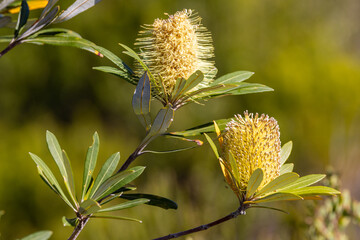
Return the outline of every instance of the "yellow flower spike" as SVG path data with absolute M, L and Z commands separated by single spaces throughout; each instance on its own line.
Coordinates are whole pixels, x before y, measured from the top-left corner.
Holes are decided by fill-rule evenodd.
M 178 78 L 188 79 L 197 69 L 204 73 L 205 79 L 195 88 L 200 88 L 206 84 L 211 80 L 207 74 L 214 69 L 214 62 L 208 60 L 214 56 L 211 35 L 201 23 L 201 18 L 191 10 L 183 10 L 171 15 L 166 14 L 169 19 L 156 19 L 153 24 L 143 26 L 144 30 L 139 32 L 140 37 L 135 44 L 139 46 L 140 56 L 158 82 L 158 86 L 164 86 L 166 96 L 170 96 L 174 88 Z M 144 72 L 143 68 L 138 64 L 134 72 L 139 76 Z M 157 95 L 162 95 L 158 91 Z
M 261 190 L 265 185 L 280 175 L 280 154 L 281 148 L 279 127 L 276 120 L 266 115 L 262 115 L 259 117 L 257 113 L 254 118 L 254 116 L 246 111 L 243 118 L 241 115 L 236 115 L 234 119 L 227 124 L 223 137 L 222 152 L 223 153 L 222 157 L 227 164 L 239 188 L 235 191 L 233 181 L 229 181 L 225 175 L 226 180 L 237 195 L 238 195 L 238 192 L 246 191 L 250 177 L 257 168 L 262 168 L 264 175 L 264 179 L 259 187 L 257 191 Z

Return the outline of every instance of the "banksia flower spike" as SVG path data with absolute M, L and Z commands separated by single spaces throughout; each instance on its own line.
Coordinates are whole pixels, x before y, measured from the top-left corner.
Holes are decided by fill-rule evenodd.
M 162 97 L 170 98 L 175 87 L 176 81 L 180 78 L 188 79 L 194 73 L 199 69 L 204 75 L 204 80 L 192 89 L 195 90 L 208 85 L 214 76 L 214 62 L 210 60 L 214 55 L 214 50 L 211 35 L 201 23 L 201 18 L 191 10 L 177 11 L 174 15 L 168 15 L 168 19 L 156 19 L 153 24 L 143 26 L 144 30 L 139 32 L 139 37 L 135 43 L 139 48 L 140 52 L 139 55 L 142 59 L 143 63 L 148 67 L 149 71 L 154 77 L 153 88 L 153 95 L 157 96 L 162 95 L 167 95 Z M 143 65 L 137 64 L 135 72 L 139 77 L 144 73 Z

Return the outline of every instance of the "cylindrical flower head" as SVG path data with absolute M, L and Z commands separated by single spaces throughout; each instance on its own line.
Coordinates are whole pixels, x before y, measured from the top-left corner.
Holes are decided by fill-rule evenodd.
M 257 168 L 262 168 L 264 175 L 263 181 L 258 190 L 280 175 L 280 154 L 281 148 L 279 127 L 275 119 L 263 114 L 259 117 L 257 113 L 254 117 L 246 111 L 243 118 L 241 115 L 236 115 L 234 119 L 227 124 L 223 137 L 222 148 L 223 155 L 222 156 L 227 166 L 231 172 L 232 178 L 237 178 L 232 180 L 229 176 L 224 176 L 235 193 L 246 190 L 249 179 L 252 174 Z M 234 161 L 234 165 L 229 162 L 231 157 L 230 154 L 232 154 Z
M 147 65 L 150 71 L 155 77 L 161 76 L 162 83 L 158 82 L 158 86 L 163 85 L 167 94 L 170 95 L 178 78 L 187 78 L 197 70 L 203 71 L 205 78 L 203 82 L 199 84 L 198 88 L 202 86 L 211 80 L 211 76 L 210 71 L 215 69 L 213 61 L 208 60 L 213 57 L 213 48 L 211 35 L 201 23 L 201 18 L 195 14 L 192 10 L 185 10 L 174 13 L 174 15 L 168 15 L 168 19 L 156 19 L 153 24 L 143 26 L 145 30 L 138 32 L 140 37 L 135 44 L 139 46 L 140 50 L 139 54 L 142 58 L 143 62 Z M 135 71 L 138 76 L 141 76 L 144 71 L 140 65 L 137 65 Z M 159 78 L 157 81 L 161 81 Z

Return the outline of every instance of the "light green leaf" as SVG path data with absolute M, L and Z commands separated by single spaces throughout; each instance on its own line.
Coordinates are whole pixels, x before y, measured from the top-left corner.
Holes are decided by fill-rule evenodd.
M 92 7 L 99 2 L 101 1 L 99 0 L 76 0 L 74 3 L 58 16 L 54 23 L 60 23 L 66 21 L 87 10 Z
M 237 72 L 230 73 L 220 77 L 214 81 L 212 82 L 210 86 L 212 86 L 220 84 L 224 84 L 235 83 L 237 84 L 249 78 L 254 74 L 253 72 L 243 71 L 235 71 Z
M 142 223 L 142 221 L 137 219 L 125 217 L 118 216 L 104 215 L 92 215 L 91 218 L 95 218 L 110 219 L 118 220 L 133 221 L 140 223 Z
M 233 153 L 230 151 L 229 150 L 228 157 L 228 161 L 230 165 L 230 172 L 236 182 L 236 184 L 237 186 L 240 178 L 240 174 L 238 170 L 237 164 L 234 155 L 233 157 Z
M 219 154 L 217 148 L 215 144 L 209 136 L 205 133 L 204 134 L 204 135 L 209 143 L 212 149 L 215 154 L 216 158 L 219 158 Z
M 36 155 L 32 153 L 29 153 L 31 157 L 37 165 L 40 176 L 42 177 L 44 181 L 46 181 L 49 186 L 70 206 L 75 212 L 76 210 L 72 204 L 70 202 L 60 186 L 54 175 L 46 164 Z
M 285 163 L 289 156 L 291 152 L 293 144 L 292 141 L 290 141 L 288 142 L 282 146 L 280 155 L 281 157 L 280 162 L 281 166 Z
M 70 196 L 72 199 L 75 205 L 77 206 L 79 205 L 76 199 L 76 195 L 75 184 L 71 164 L 67 155 L 65 151 L 63 150 L 62 149 L 62 154 L 67 174 L 67 178 L 65 182 L 65 186 L 66 186 Z
M 139 193 L 137 194 L 123 194 L 119 197 L 121 198 L 129 200 L 133 200 L 141 198 L 150 200 L 149 202 L 145 203 L 145 204 L 159 207 L 165 209 L 176 209 L 178 208 L 177 204 L 173 201 L 169 199 L 162 197 L 150 194 L 143 194 Z
M 300 188 L 306 187 L 313 184 L 318 182 L 323 179 L 326 175 L 324 174 L 312 174 L 302 177 L 301 177 L 295 181 L 283 187 L 280 191 L 297 189 Z
M 36 232 L 23 238 L 20 239 L 22 240 L 47 240 L 52 236 L 53 232 L 51 231 L 39 231 L 37 232 Z
M 249 199 L 256 191 L 261 184 L 263 180 L 263 172 L 261 168 L 257 168 L 252 174 L 248 182 L 246 193 L 246 199 Z
M 89 198 L 93 198 L 93 196 L 100 186 L 102 184 L 113 174 L 117 166 L 120 159 L 120 153 L 118 152 L 109 157 L 103 166 L 98 174 L 90 193 Z
M 132 100 L 132 104 L 134 112 L 138 117 L 140 121 L 147 131 L 148 131 L 151 126 L 150 108 L 151 90 L 150 85 L 150 81 L 148 75 L 149 74 L 145 71 L 141 78 L 140 78 L 135 90 Z
M 289 172 L 279 176 L 270 182 L 261 189 L 255 196 L 259 196 L 271 193 L 293 182 L 299 178 L 299 176 L 298 174 L 293 172 Z
M 105 212 L 116 211 L 125 209 L 130 208 L 146 203 L 150 201 L 149 199 L 135 199 L 137 200 L 127 201 L 127 202 L 115 205 L 108 208 L 105 208 L 98 211 L 99 213 L 101 212 Z
M 282 175 L 286 173 L 291 172 L 293 171 L 294 165 L 293 163 L 289 163 L 282 165 L 280 168 L 280 175 Z
M 257 199 L 253 201 L 250 202 L 253 203 L 263 203 L 267 202 L 282 201 L 283 201 L 302 200 L 303 198 L 302 197 L 295 194 L 289 193 L 275 193 L 262 198 Z
M 79 211 L 79 213 L 83 215 L 85 214 L 87 215 L 92 214 L 97 212 L 101 209 L 101 205 L 96 201 L 92 199 L 88 199 L 86 200 L 80 204 Z
M 110 194 L 115 192 L 141 175 L 145 168 L 145 167 L 140 166 L 136 166 L 128 170 L 122 171 L 116 174 L 104 182 L 93 195 L 93 199 L 98 200 L 109 195 Z
M 324 195 L 334 195 L 341 194 L 339 191 L 329 187 L 321 186 L 309 186 L 311 187 L 307 187 L 296 189 L 281 190 L 280 192 L 287 193 L 289 193 L 304 196 Z
M 99 143 L 99 137 L 96 131 L 93 136 L 93 143 L 88 149 L 85 162 L 84 169 L 83 177 L 82 194 L 81 200 L 82 202 L 85 198 L 86 193 L 90 184 L 96 165 L 98 154 L 100 141 Z

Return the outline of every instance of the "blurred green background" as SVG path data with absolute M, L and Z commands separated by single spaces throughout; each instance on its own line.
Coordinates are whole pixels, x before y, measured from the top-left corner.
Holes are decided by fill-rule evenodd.
M 280 124 L 282 144 L 292 139 L 294 146 L 289 161 L 295 163 L 295 171 L 301 175 L 325 172 L 326 166 L 331 165 L 341 174 L 344 188 L 349 188 L 354 198 L 359 199 L 360 165 L 360 27 L 360 2 L 356 0 L 319 0 L 287 1 L 247 0 L 209 1 L 122 0 L 116 1 L 103 1 L 88 11 L 67 22 L 54 26 L 68 28 L 119 55 L 131 65 L 132 60 L 121 54 L 120 42 L 132 47 L 141 24 L 152 23 L 154 19 L 164 17 L 163 13 L 172 13 L 185 8 L 195 9 L 203 19 L 203 24 L 213 33 L 216 66 L 219 70 L 218 76 L 237 70 L 248 70 L 256 73 L 249 81 L 264 84 L 274 88 L 274 92 L 224 98 L 212 100 L 203 106 L 192 104 L 177 111 L 171 130 L 180 130 L 217 119 L 228 118 L 245 110 L 267 114 L 276 118 Z M 102 162 L 114 152 L 120 151 L 123 162 L 145 135 L 130 106 L 134 86 L 114 76 L 92 70 L 93 66 L 112 65 L 107 60 L 77 49 L 63 47 L 23 45 L 17 47 L 0 59 L 0 208 L 6 211 L 0 222 L 1 239 L 16 239 L 38 230 L 46 229 L 54 231 L 53 239 L 66 239 L 73 229 L 62 227 L 61 216 L 72 217 L 71 211 L 40 179 L 28 152 L 36 153 L 54 167 L 45 143 L 45 131 L 50 130 L 55 134 L 71 159 L 77 180 L 80 184 L 85 155 L 94 131 L 100 134 L 100 158 Z M 237 208 L 237 201 L 231 190 L 227 188 L 216 159 L 207 145 L 190 151 L 157 156 L 147 155 L 140 157 L 135 164 L 148 166 L 145 172 L 136 182 L 139 191 L 164 196 L 174 200 L 180 205 L 177 211 L 142 206 L 126 211 L 119 212 L 119 215 L 143 219 L 143 224 L 110 220 L 92 220 L 81 234 L 79 239 L 148 239 L 179 231 L 212 221 L 226 215 Z M 192 235 L 189 239 L 304 239 L 305 229 L 301 228 L 307 216 L 297 203 L 287 203 L 282 205 L 273 205 L 289 211 L 290 215 L 268 210 L 250 209 L 247 214 L 206 231 Z M 186 145 L 178 141 L 158 138 L 151 149 L 172 149 Z M 359 228 L 354 227 L 349 230 L 350 239 L 360 233 Z M 61 1 L 62 10 L 72 1 Z

